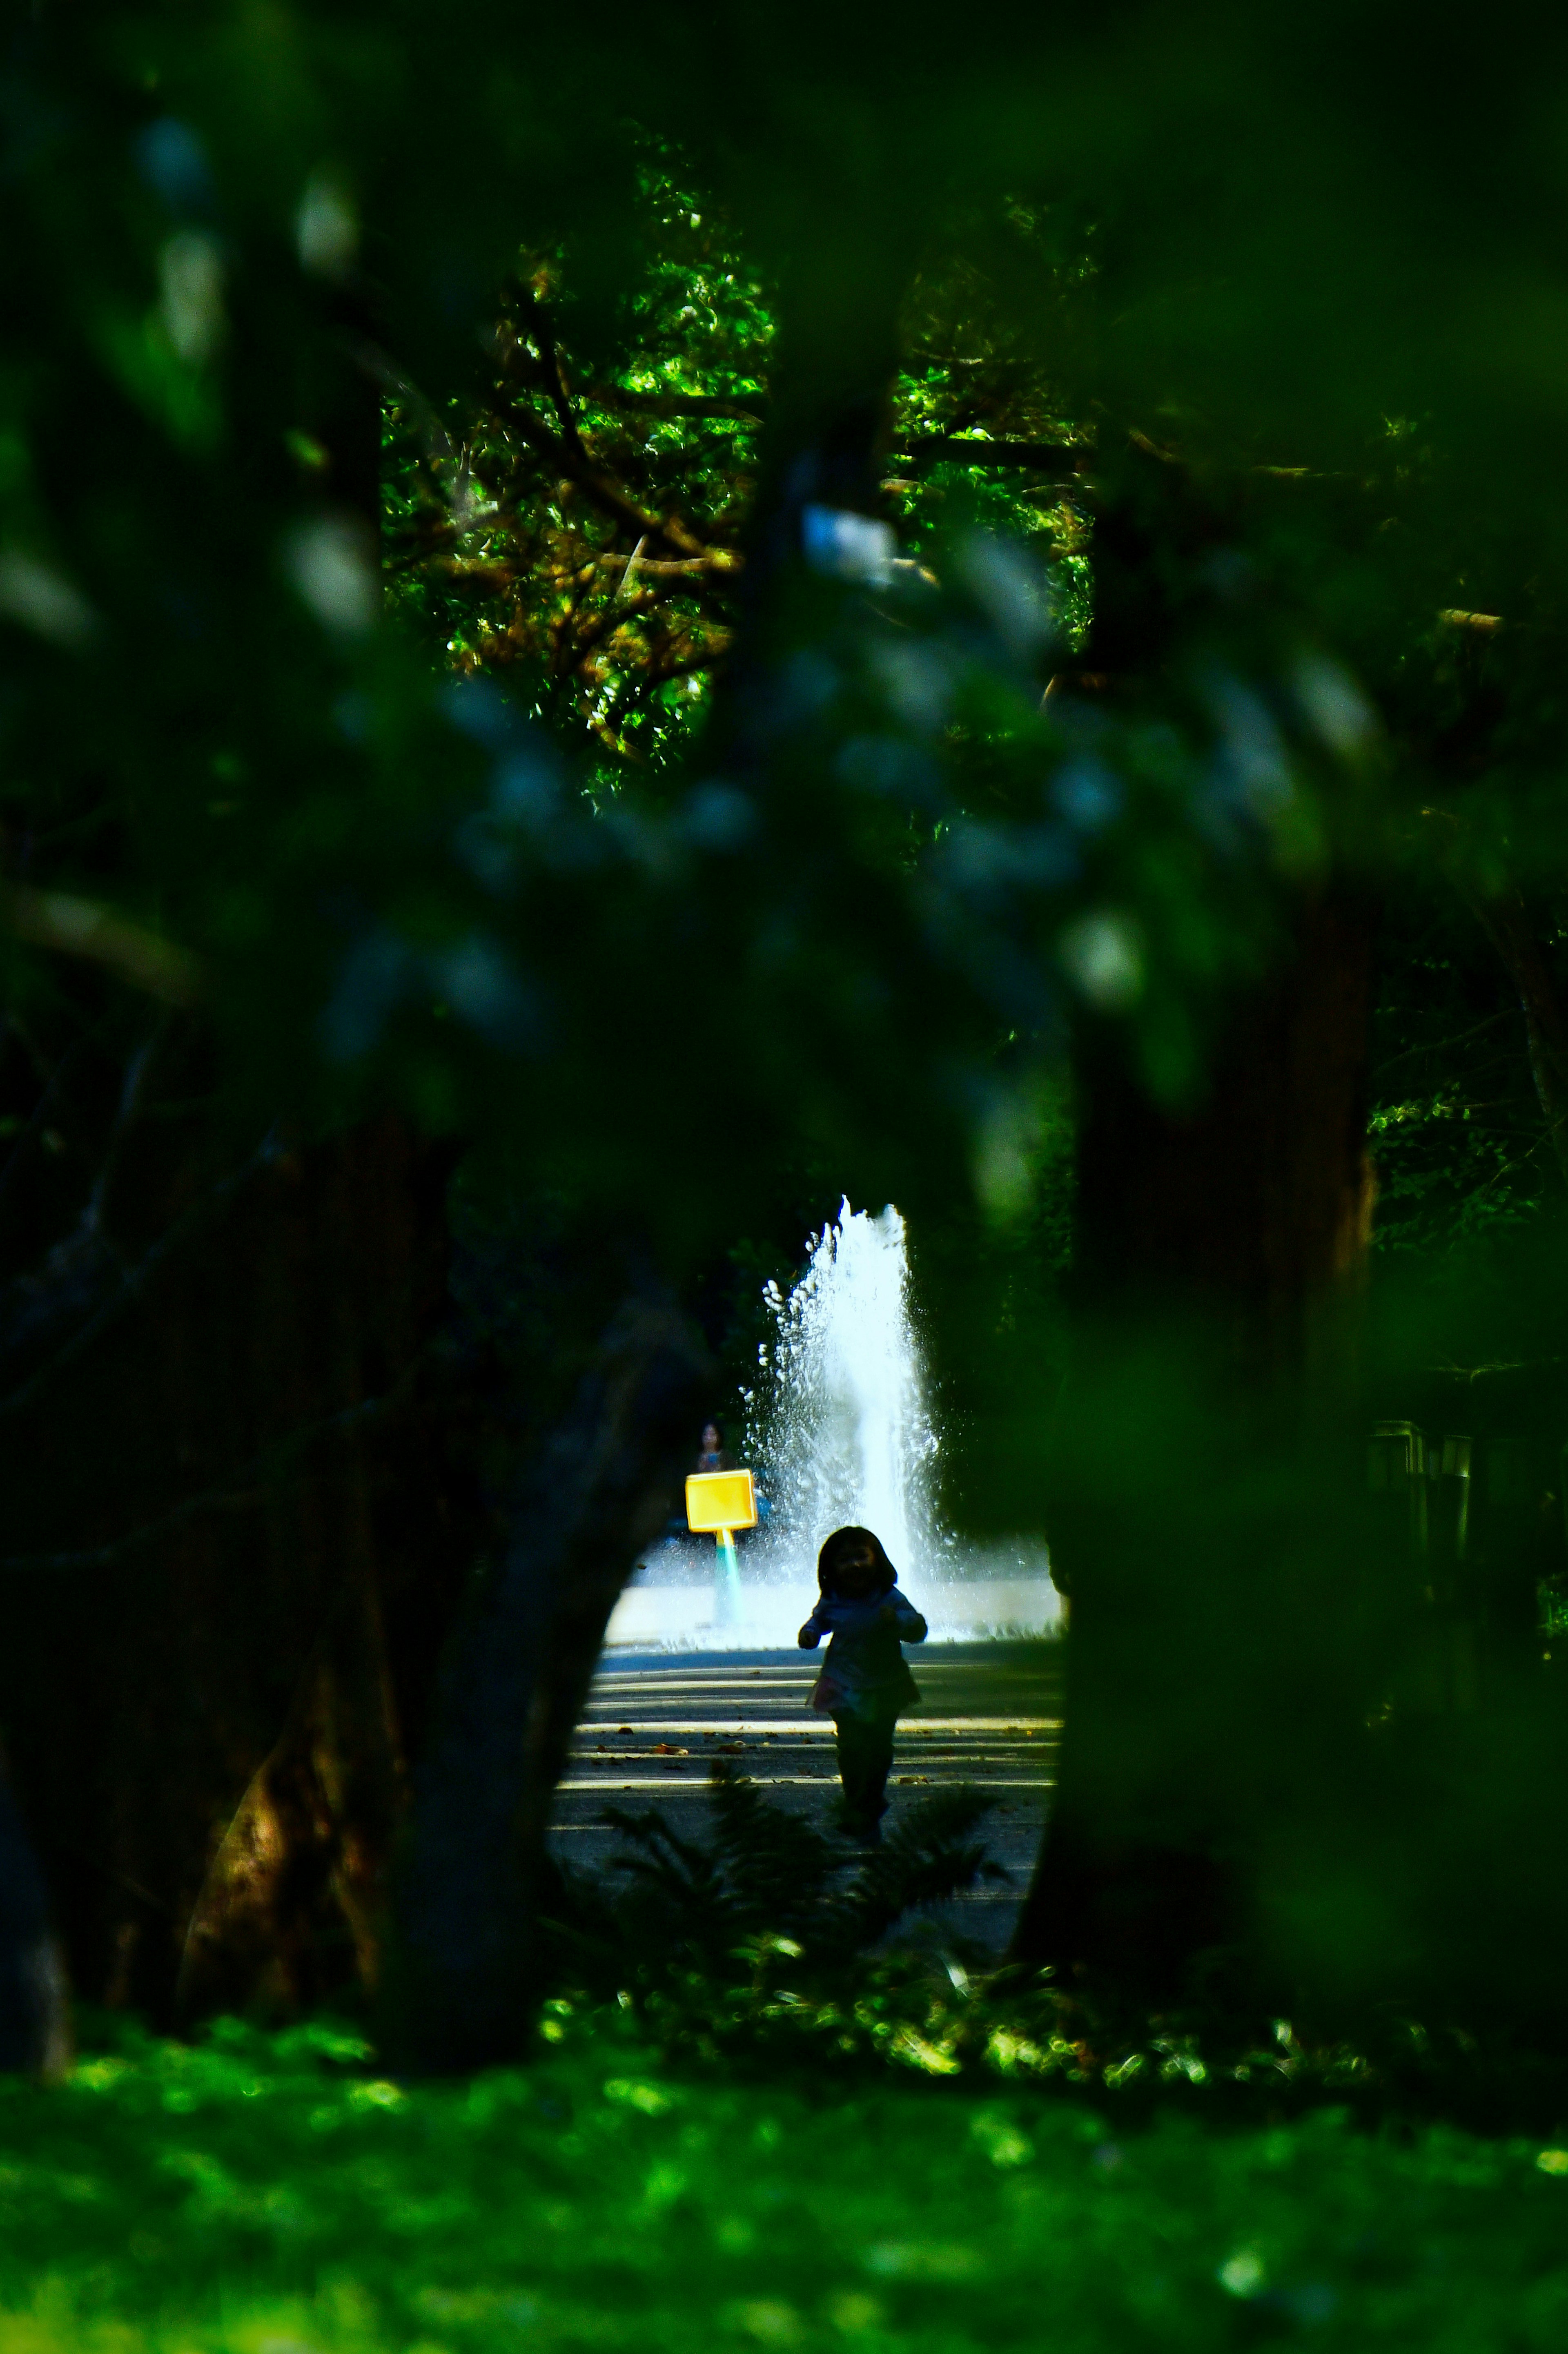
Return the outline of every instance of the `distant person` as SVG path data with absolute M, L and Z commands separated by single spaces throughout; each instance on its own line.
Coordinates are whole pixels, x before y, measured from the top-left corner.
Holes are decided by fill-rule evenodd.
M 736 1469 L 734 1459 L 725 1448 L 722 1426 L 711 1418 L 703 1427 L 699 1452 L 693 1467 L 694 1472 L 700 1475 Z M 679 1510 L 672 1513 L 666 1524 L 666 1542 L 677 1544 L 684 1543 L 690 1533 L 683 1500 Z
M 698 1475 L 735 1469 L 734 1458 L 726 1449 L 722 1426 L 711 1419 L 705 1426 L 702 1433 L 700 1451 L 694 1469 Z
M 699 1474 L 732 1470 L 740 1468 L 726 1447 L 722 1426 L 711 1419 L 703 1428 L 700 1451 L 693 1469 Z M 753 1487 L 758 1525 L 765 1525 L 770 1517 L 771 1502 L 766 1495 Z M 737 1547 L 748 1543 L 757 1533 L 757 1528 L 741 1528 L 733 1532 Z
M 845 1829 L 873 1845 L 879 1842 L 897 1716 L 920 1696 L 902 1653 L 901 1643 L 924 1641 L 927 1624 L 896 1586 L 896 1574 L 876 1535 L 863 1527 L 846 1526 L 829 1536 L 819 1553 L 819 1601 L 797 1637 L 800 1649 L 814 1649 L 825 1632 L 832 1639 L 811 1697 L 812 1709 L 833 1716 L 842 1799 L 842 1817 Z

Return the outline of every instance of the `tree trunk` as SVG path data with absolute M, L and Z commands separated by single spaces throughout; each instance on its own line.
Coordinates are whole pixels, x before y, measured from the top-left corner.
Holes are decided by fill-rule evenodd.
M 53 2077 L 62 2073 L 69 2058 L 70 2026 L 64 1961 L 49 1920 L 44 1883 L 7 1777 L 0 1772 L 0 2071 Z
M 472 1598 L 445 1664 L 435 1728 L 416 1774 L 412 1813 L 397 1882 L 393 1963 L 387 2014 L 389 2045 L 403 2066 L 423 2073 L 460 2072 L 516 2057 L 526 2039 L 546 1960 L 539 1903 L 553 1880 L 546 1845 L 551 1806 L 613 1606 L 639 1551 L 665 1522 L 710 1371 L 699 1338 L 668 1301 L 631 1298 L 610 1329 L 574 1405 L 531 1470 L 514 1543 Z
M 275 2011 L 298 2011 L 350 1979 L 373 1994 L 379 1979 L 386 1874 L 402 1811 L 406 1776 L 374 1559 L 366 1544 L 345 1561 L 342 1586 L 328 1611 L 328 1626 L 305 1665 L 295 1705 L 272 1751 L 256 1773 L 217 1851 L 188 1926 L 175 1990 L 181 2018 L 261 2006 Z
M 421 1730 L 438 1650 L 478 1537 L 477 1517 L 452 1460 L 450 1416 L 430 1355 L 445 1302 L 444 1199 L 450 1160 L 388 1119 L 294 1152 L 270 1148 L 227 1169 L 210 1111 L 189 1106 L 189 1071 L 170 1075 L 175 1109 L 129 1141 L 107 1191 L 103 1280 L 0 1404 L 0 1475 L 9 1504 L 1 1573 L 9 1623 L 0 1692 L 22 1812 L 32 1828 L 78 1988 L 167 2022 L 184 2009 L 268 1999 L 291 2009 L 375 1972 L 382 1882 L 400 1806 L 405 1747 Z
M 1255 1959 L 1271 1937 L 1267 1915 L 1305 1789 L 1342 1773 L 1357 1722 L 1354 1549 L 1338 1518 L 1360 1450 L 1353 1403 L 1354 1329 L 1371 1218 L 1364 1095 L 1372 926 L 1367 910 L 1331 896 L 1302 910 L 1292 964 L 1233 1023 L 1202 1105 L 1184 1116 L 1160 1110 L 1115 1066 L 1084 1074 L 1074 1365 L 1054 1453 L 1052 1550 L 1072 1597 L 1065 1735 L 1054 1812 L 1016 1942 L 1019 1956 L 1164 2001 Z

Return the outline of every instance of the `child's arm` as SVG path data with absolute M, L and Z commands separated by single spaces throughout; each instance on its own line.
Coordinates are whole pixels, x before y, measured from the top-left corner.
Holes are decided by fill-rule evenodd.
M 820 1602 L 798 1633 L 798 1647 L 806 1649 L 812 1649 L 818 1646 L 824 1629 L 821 1617 L 822 1606 Z
M 895 1626 L 901 1642 L 917 1643 L 926 1639 L 928 1631 L 927 1621 L 913 1606 L 903 1594 L 895 1587 L 889 1595 L 884 1607 L 884 1617 Z

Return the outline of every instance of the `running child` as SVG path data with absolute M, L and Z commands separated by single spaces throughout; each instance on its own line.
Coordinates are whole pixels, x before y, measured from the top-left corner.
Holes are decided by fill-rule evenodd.
M 895 1572 L 876 1535 L 865 1528 L 847 1525 L 828 1537 L 819 1554 L 819 1601 L 797 1637 L 800 1649 L 814 1649 L 825 1633 L 832 1638 L 811 1699 L 812 1709 L 833 1716 L 842 1799 L 842 1816 L 845 1829 L 872 1844 L 878 1843 L 897 1716 L 920 1696 L 900 1647 L 926 1639 L 927 1624 L 898 1589 Z

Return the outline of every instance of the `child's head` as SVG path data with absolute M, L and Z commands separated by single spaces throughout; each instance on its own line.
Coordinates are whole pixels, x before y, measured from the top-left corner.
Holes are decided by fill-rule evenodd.
M 835 1596 L 847 1600 L 870 1599 L 890 1592 L 897 1575 L 876 1535 L 865 1528 L 853 1525 L 836 1530 L 824 1543 L 818 1556 L 819 1587 L 824 1596 Z

